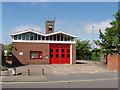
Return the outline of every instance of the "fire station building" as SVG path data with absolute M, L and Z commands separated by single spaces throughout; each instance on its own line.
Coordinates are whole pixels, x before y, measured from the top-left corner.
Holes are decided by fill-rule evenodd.
M 12 38 L 12 42 L 13 48 L 12 46 L 13 62 L 12 60 L 13 65 L 18 65 L 35 64 L 75 64 L 76 62 L 76 43 L 75 38 L 78 37 L 68 33 L 66 33 L 62 31 L 54 32 L 54 25 L 55 21 L 46 21 L 46 34 L 42 34 L 41 32 L 38 32 L 34 30 L 26 30 L 10 34 Z

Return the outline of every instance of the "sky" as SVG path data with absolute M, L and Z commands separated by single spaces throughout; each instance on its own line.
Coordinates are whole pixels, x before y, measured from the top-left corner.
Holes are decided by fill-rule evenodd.
M 98 40 L 99 38 L 99 28 L 104 34 L 105 28 L 110 27 L 111 27 L 109 23 L 116 19 L 112 16 L 118 11 L 118 2 L 2 2 L 2 43 L 5 44 L 10 44 L 12 41 L 10 35 L 10 33 L 14 33 L 15 32 L 24 30 L 29 29 L 33 29 L 37 31 L 41 32 L 45 34 L 45 21 L 48 20 L 54 20 L 54 17 L 56 17 L 55 22 L 55 31 L 63 31 L 78 36 L 78 39 L 87 40 L 93 40 L 93 36 L 95 40 Z

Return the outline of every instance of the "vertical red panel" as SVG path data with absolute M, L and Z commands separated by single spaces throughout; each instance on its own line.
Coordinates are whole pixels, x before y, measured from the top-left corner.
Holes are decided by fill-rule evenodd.
M 70 44 L 50 44 L 50 48 L 52 51 L 53 52 L 50 51 L 50 57 L 51 55 L 50 59 L 50 63 L 53 64 L 70 64 Z

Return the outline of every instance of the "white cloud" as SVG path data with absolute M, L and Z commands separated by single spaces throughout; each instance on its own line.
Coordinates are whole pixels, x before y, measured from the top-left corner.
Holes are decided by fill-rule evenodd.
M 62 30 L 66 28 L 66 26 L 68 26 L 70 24 L 68 20 L 59 20 L 55 21 L 55 27 L 57 30 L 61 30 L 62 28 Z
M 13 29 L 11 32 L 17 32 L 26 30 L 30 29 L 41 32 L 42 31 L 40 27 L 32 25 L 22 25 L 20 26 L 19 26 Z
M 103 21 L 98 23 L 99 22 L 94 22 L 86 24 L 84 28 L 86 33 L 89 34 L 94 34 L 92 33 L 97 34 L 99 33 L 99 29 L 101 29 L 101 30 L 104 34 L 105 28 L 110 27 L 112 26 L 109 24 L 112 20 L 105 20 L 107 21 Z M 95 27 L 92 27 L 93 26 Z

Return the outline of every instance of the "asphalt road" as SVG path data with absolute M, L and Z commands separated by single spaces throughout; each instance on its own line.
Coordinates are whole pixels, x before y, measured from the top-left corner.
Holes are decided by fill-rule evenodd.
M 9 84 L 11 83 L 7 84 L 3 84 L 2 87 L 3 88 L 118 88 L 118 80 L 116 79 L 113 79 L 109 80 L 99 80 L 91 81 L 93 80 L 89 81 L 85 81 L 71 82 L 59 82 L 45 83 L 31 82 L 17 83 L 11 84 L 13 83 Z
M 5 88 L 118 88 L 118 73 L 97 73 L 87 74 L 83 73 L 85 74 L 81 74 L 65 75 L 55 75 L 55 76 L 53 75 L 45 76 L 47 80 L 48 81 L 43 82 L 37 81 L 29 81 L 25 82 L 25 81 L 18 82 L 12 81 L 14 82 L 3 82 L 2 87 Z M 32 79 L 32 76 L 31 77 Z

